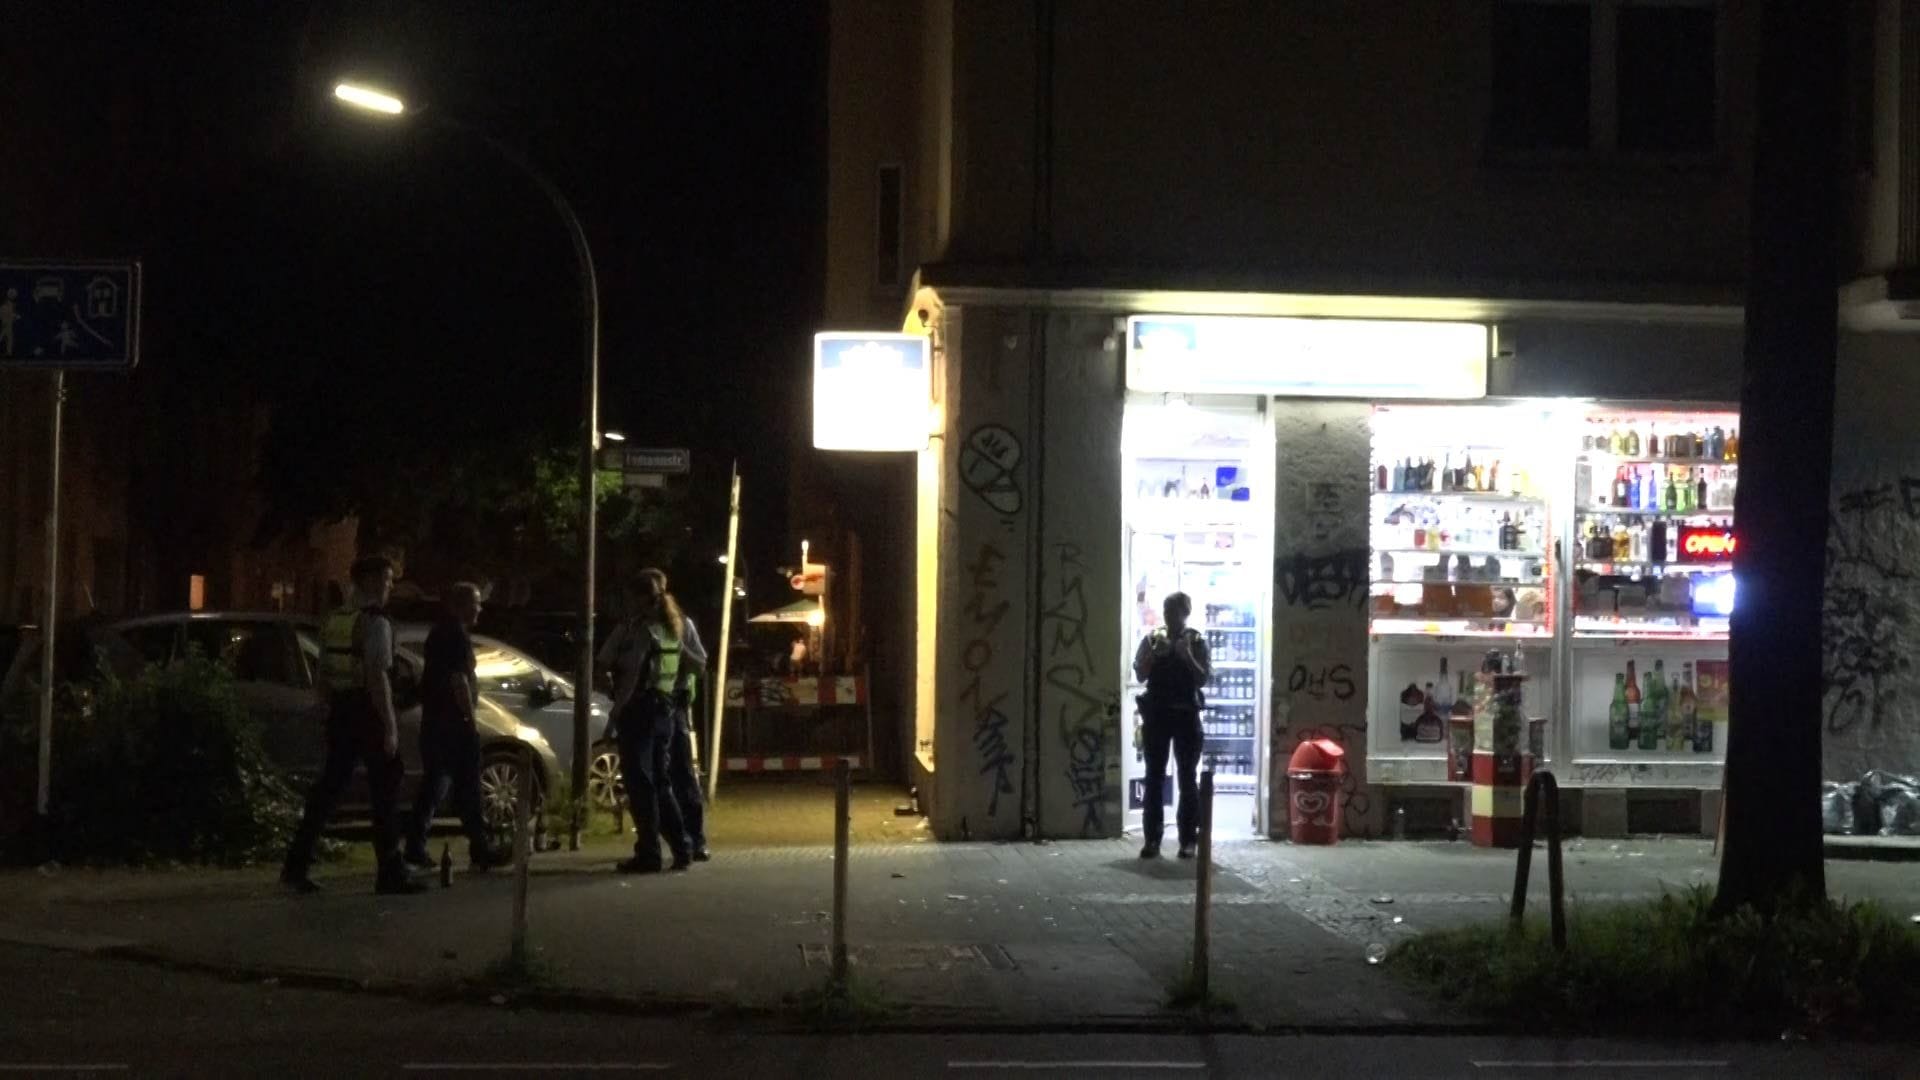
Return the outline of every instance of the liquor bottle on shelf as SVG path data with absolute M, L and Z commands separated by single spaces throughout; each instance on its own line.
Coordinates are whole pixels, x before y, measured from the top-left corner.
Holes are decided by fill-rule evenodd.
M 1631 559 L 1631 542 L 1625 526 L 1624 522 L 1616 522 L 1611 545 L 1611 561 L 1627 561 Z
M 1639 748 L 1643 750 L 1659 750 L 1663 744 L 1664 734 L 1664 716 L 1660 699 L 1664 691 L 1660 688 L 1653 671 L 1648 671 L 1644 677 L 1646 686 L 1642 696 Z
M 1646 452 L 1648 457 L 1657 458 L 1661 456 L 1661 444 L 1654 427 L 1650 425 L 1646 441 Z
M 1695 735 L 1693 725 L 1697 718 L 1697 712 L 1689 714 L 1683 707 L 1683 690 L 1681 676 L 1674 675 L 1667 693 L 1668 739 L 1668 750 L 1689 751 L 1693 749 Z
M 1709 493 L 1705 469 L 1696 470 L 1695 491 L 1695 505 L 1698 509 L 1705 510 L 1709 505 Z
M 1444 740 L 1445 724 L 1440 715 L 1435 697 L 1435 687 L 1433 682 L 1427 683 L 1423 707 L 1415 723 L 1414 741 L 1422 743 L 1436 743 Z
M 1716 426 L 1711 431 L 1707 439 L 1707 455 L 1709 459 L 1716 461 L 1725 460 L 1725 435 L 1722 427 Z
M 1608 720 L 1608 731 L 1609 747 L 1614 750 L 1627 750 L 1631 742 L 1629 723 L 1630 707 L 1627 700 L 1625 686 L 1626 675 L 1616 672 L 1614 695 L 1609 707 Z
M 1612 506 L 1627 507 L 1631 506 L 1630 486 L 1627 476 L 1627 469 L 1623 466 L 1617 469 L 1612 494 Z
M 1674 481 L 1671 470 L 1669 470 L 1664 491 L 1663 503 L 1664 509 L 1668 512 L 1676 512 L 1679 508 L 1679 499 L 1677 486 Z
M 1683 666 L 1683 678 L 1680 702 L 1681 713 L 1687 717 L 1687 724 L 1692 733 L 1694 751 L 1698 753 L 1712 753 L 1714 738 L 1713 724 L 1709 721 L 1702 721 L 1698 715 L 1698 701 L 1694 689 L 1693 663 L 1689 662 Z
M 1649 533 L 1647 561 L 1656 565 L 1665 563 L 1668 558 L 1668 529 L 1666 521 L 1656 518 L 1648 525 Z
M 1625 454 L 1630 457 L 1638 457 L 1641 452 L 1640 436 L 1636 430 L 1630 428 L 1627 435 Z
M 1634 661 L 1630 659 L 1627 663 L 1625 675 L 1625 701 L 1627 708 L 1627 729 L 1629 744 L 1637 744 L 1641 741 L 1643 720 L 1642 709 L 1643 701 L 1637 678 Z
M 1436 684 L 1434 710 L 1443 722 L 1452 712 L 1452 708 L 1455 698 L 1455 688 L 1449 674 L 1448 661 L 1444 655 L 1439 658 L 1439 676 Z
M 1724 460 L 1735 463 L 1739 458 L 1739 437 L 1737 428 L 1729 431 L 1724 451 Z
M 1381 464 L 1376 467 L 1375 474 L 1375 491 L 1385 491 L 1389 490 L 1389 477 L 1386 465 Z

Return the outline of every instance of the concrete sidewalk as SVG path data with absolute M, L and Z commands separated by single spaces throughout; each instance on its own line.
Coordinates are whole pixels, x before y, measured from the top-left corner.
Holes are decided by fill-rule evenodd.
M 916 818 L 892 818 L 893 793 L 868 790 L 860 800 L 849 872 L 856 973 L 909 1023 L 1049 1027 L 1173 1023 L 1182 1017 L 1164 1006 L 1190 955 L 1193 915 L 1193 865 L 1171 859 L 1143 864 L 1127 840 L 1028 844 L 941 844 L 889 839 L 891 832 L 923 837 Z M 821 985 L 827 973 L 832 851 L 796 831 L 793 844 L 748 843 L 756 814 L 784 823 L 815 814 L 817 795 L 797 789 L 737 794 L 714 821 L 715 861 L 683 874 L 631 878 L 610 872 L 624 845 L 602 836 L 582 852 L 541 854 L 531 888 L 531 939 L 544 983 L 557 992 L 619 1004 L 693 1004 L 760 1009 Z M 0 875 L 0 940 L 94 949 L 131 948 L 145 956 L 261 974 L 303 975 L 430 990 L 480 978 L 507 952 L 511 877 L 458 875 L 454 888 L 402 899 L 372 896 L 370 870 L 349 865 L 322 873 L 326 894 L 300 899 L 281 894 L 269 871 L 65 872 Z M 1366 843 L 1314 849 L 1251 840 L 1218 847 L 1213 943 L 1215 991 L 1238 1007 L 1230 1021 L 1263 1028 L 1416 1030 L 1468 1026 L 1475 1018 L 1450 1014 L 1405 990 L 1368 961 L 1396 939 L 1420 929 L 1498 917 L 1504 912 L 1514 856 L 1458 844 Z M 1574 905 L 1651 896 L 1713 879 L 1708 844 L 1680 840 L 1640 842 L 1573 841 L 1567 855 L 1568 888 Z M 1830 863 L 1833 894 L 1880 898 L 1902 913 L 1920 910 L 1920 876 L 1897 864 Z M 1531 902 L 1545 908 L 1545 859 L 1538 859 Z

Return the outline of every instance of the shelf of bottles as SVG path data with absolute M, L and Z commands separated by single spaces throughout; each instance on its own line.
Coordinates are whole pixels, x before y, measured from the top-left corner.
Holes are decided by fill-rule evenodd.
M 1724 760 L 1728 691 L 1725 651 L 1706 647 L 1676 655 L 1670 648 L 1654 651 L 1627 645 L 1616 655 L 1597 653 L 1576 658 L 1580 681 L 1577 690 L 1576 756 L 1582 761 L 1611 761 L 1650 764 L 1717 764 Z
M 1200 716 L 1204 741 L 1201 767 L 1215 771 L 1217 786 L 1226 778 L 1251 782 L 1257 765 L 1259 636 L 1251 612 L 1240 606 L 1211 604 L 1202 609 L 1206 619 L 1203 628 L 1215 674 L 1206 691 L 1207 704 Z
M 1536 426 L 1540 415 L 1523 409 L 1475 406 L 1382 407 L 1375 408 L 1370 506 L 1370 629 L 1373 634 L 1469 637 L 1545 637 L 1551 635 L 1550 517 L 1541 473 L 1532 456 L 1545 442 Z
M 1735 543 L 1734 506 L 1739 456 L 1738 416 L 1728 413 L 1591 413 L 1583 426 L 1575 468 L 1572 551 L 1574 632 L 1578 636 L 1719 640 L 1726 635 L 1732 600 L 1732 559 Z

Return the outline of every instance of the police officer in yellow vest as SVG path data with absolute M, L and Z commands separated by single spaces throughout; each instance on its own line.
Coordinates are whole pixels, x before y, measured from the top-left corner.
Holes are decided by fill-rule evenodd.
M 619 744 L 622 776 L 635 829 L 634 857 L 619 864 L 622 873 L 654 873 L 665 869 L 659 842 L 663 836 L 673 856 L 671 870 L 686 870 L 693 862 L 683 815 L 668 780 L 668 757 L 674 733 L 676 707 L 685 707 L 690 677 L 698 664 L 683 649 L 684 618 L 671 594 L 665 590 L 665 576 L 658 571 L 642 571 L 628 593 L 629 615 L 602 646 L 598 667 L 613 674 L 614 708 L 610 723 Z
M 375 891 L 383 894 L 420 892 L 425 886 L 410 880 L 402 860 L 395 807 L 404 769 L 399 753 L 399 731 L 392 690 L 393 625 L 384 608 L 393 587 L 394 573 L 390 560 L 375 556 L 358 559 L 352 566 L 353 595 L 348 605 L 330 614 L 323 625 L 320 689 L 327 705 L 325 766 L 309 793 L 301 823 L 287 856 L 280 880 L 298 894 L 319 891 L 308 875 L 316 844 L 358 764 L 365 764 L 378 868 Z

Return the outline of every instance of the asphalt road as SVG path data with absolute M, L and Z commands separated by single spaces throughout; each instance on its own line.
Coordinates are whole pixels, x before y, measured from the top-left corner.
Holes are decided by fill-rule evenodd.
M 749 1025 L 679 1018 L 639 1019 L 424 1002 L 233 981 L 94 956 L 0 945 L 0 1075 L 185 1077 L 736 1076 L 762 1080 L 790 1077 L 1042 1077 L 1122 1079 L 1133 1077 L 1740 1077 L 1920 1077 L 1920 1054 L 1914 1048 L 1794 1045 L 1755 1046 L 1372 1036 L 1080 1034 L 953 1034 L 825 1035 L 757 1030 Z

